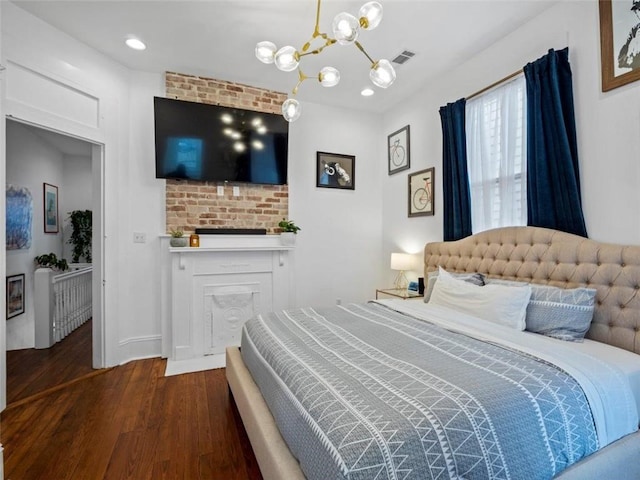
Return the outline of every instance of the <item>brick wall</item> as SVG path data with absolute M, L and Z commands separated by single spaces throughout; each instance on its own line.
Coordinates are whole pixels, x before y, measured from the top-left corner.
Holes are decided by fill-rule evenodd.
M 179 229 L 187 233 L 193 232 L 197 227 L 222 228 L 266 228 L 268 233 L 276 233 L 279 220 L 288 216 L 288 186 L 257 185 L 214 182 L 198 182 L 186 180 L 170 180 L 166 181 L 166 227 L 168 232 L 172 229 Z M 226 106 L 271 113 L 281 113 L 281 104 L 287 98 L 286 94 L 209 78 L 167 72 L 165 76 L 166 96 L 170 98 Z M 233 185 L 239 186 L 240 196 L 233 197 Z M 216 190 L 219 185 L 224 186 L 224 195 L 219 197 Z

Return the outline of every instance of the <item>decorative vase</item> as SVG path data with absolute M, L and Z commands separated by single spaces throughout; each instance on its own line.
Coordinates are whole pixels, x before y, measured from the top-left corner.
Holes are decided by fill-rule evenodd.
M 186 247 L 188 243 L 188 238 L 186 237 L 171 237 L 170 239 L 170 243 L 171 247 Z
M 295 244 L 296 236 L 296 234 L 292 232 L 282 232 L 280 235 L 281 243 L 288 246 L 293 245 Z

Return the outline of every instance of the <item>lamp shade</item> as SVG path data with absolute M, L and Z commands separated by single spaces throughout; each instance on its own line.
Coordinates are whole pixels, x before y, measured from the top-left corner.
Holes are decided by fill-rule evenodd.
M 340 45 L 346 45 L 354 42 L 358 39 L 360 25 L 358 19 L 349 13 L 343 12 L 335 16 L 332 24 L 332 28 L 335 39 Z
M 282 71 L 288 72 L 296 69 L 299 63 L 296 50 L 293 46 L 285 46 L 278 50 L 275 54 L 274 61 L 277 68 Z
M 283 116 L 287 122 L 291 122 L 295 121 L 300 117 L 301 113 L 301 107 L 299 103 L 296 99 L 287 99 L 282 105 L 282 110 Z
M 257 58 L 262 62 L 266 64 L 270 64 L 274 62 L 275 53 L 277 49 L 275 44 L 271 42 L 267 41 L 261 41 L 256 46 L 255 53 Z
M 321 69 L 319 76 L 319 80 L 322 86 L 327 87 L 332 87 L 338 84 L 340 80 L 340 74 L 338 70 L 333 67 L 328 66 Z
M 374 0 L 363 5 L 359 10 L 360 24 L 364 29 L 368 30 L 372 30 L 376 28 L 382 20 L 383 12 L 382 5 Z
M 395 81 L 396 77 L 396 73 L 393 67 L 389 61 L 385 59 L 380 59 L 371 69 L 369 75 L 372 82 L 377 86 L 381 88 L 387 88 Z
M 403 253 L 392 253 L 391 256 L 390 268 L 393 270 L 406 271 L 413 269 L 413 256 L 409 254 Z

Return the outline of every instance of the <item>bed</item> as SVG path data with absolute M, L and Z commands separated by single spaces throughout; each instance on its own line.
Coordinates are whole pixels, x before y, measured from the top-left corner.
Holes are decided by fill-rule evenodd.
M 242 354 L 237 347 L 227 349 L 227 379 L 262 472 L 264 479 L 303 479 L 305 470 L 311 478 L 377 478 L 387 478 L 375 459 L 366 465 L 358 463 L 361 458 L 370 457 L 370 450 L 357 449 L 359 440 L 352 439 L 350 431 L 342 431 L 341 451 L 330 445 L 332 430 L 314 431 L 323 421 L 308 420 L 307 413 L 296 408 L 271 410 L 267 405 L 292 403 L 285 388 L 274 392 L 271 386 L 280 382 L 276 375 L 269 380 L 260 379 L 260 369 L 272 369 L 261 365 L 250 351 L 261 347 L 249 343 L 280 343 L 287 352 L 297 348 L 286 337 L 271 339 L 260 329 L 289 331 L 294 329 L 283 321 L 296 316 L 308 335 L 308 341 L 317 344 L 326 341 L 336 345 L 336 351 L 327 352 L 326 356 L 339 356 L 342 362 L 329 375 L 335 377 L 340 375 L 363 376 L 358 382 L 366 385 L 369 373 L 362 368 L 349 372 L 353 353 L 342 341 L 353 333 L 343 329 L 343 320 L 331 317 L 347 310 L 352 317 L 373 318 L 375 324 L 367 323 L 364 329 L 370 336 L 366 347 L 354 349 L 361 353 L 376 347 L 371 343 L 391 330 L 397 330 L 406 337 L 405 328 L 411 329 L 418 342 L 424 342 L 426 337 L 438 338 L 440 342 L 427 356 L 430 364 L 465 363 L 479 364 L 478 359 L 468 357 L 482 351 L 482 358 L 490 358 L 485 351 L 496 349 L 496 358 L 489 363 L 510 366 L 497 375 L 513 384 L 512 369 L 529 372 L 541 368 L 554 378 L 538 382 L 546 385 L 532 393 L 553 396 L 556 389 L 566 387 L 553 384 L 560 372 L 568 375 L 559 381 L 569 389 L 561 397 L 576 396 L 565 407 L 556 409 L 563 412 L 561 416 L 574 418 L 557 431 L 548 425 L 560 422 L 550 414 L 543 431 L 570 438 L 576 441 L 573 447 L 560 446 L 560 453 L 554 453 L 555 462 L 549 470 L 549 462 L 540 460 L 550 452 L 544 452 L 519 459 L 516 446 L 510 454 L 508 446 L 497 452 L 488 432 L 495 427 L 478 433 L 485 426 L 473 415 L 466 416 L 475 431 L 474 435 L 461 434 L 460 447 L 450 454 L 426 450 L 419 455 L 429 460 L 426 475 L 401 449 L 411 444 L 410 438 L 394 444 L 395 434 L 383 425 L 374 435 L 388 436 L 380 444 L 396 446 L 381 451 L 393 465 L 391 478 L 407 478 L 419 471 L 421 478 L 532 478 L 530 468 L 541 478 L 575 479 L 604 478 L 640 478 L 640 462 L 635 461 L 640 451 L 640 434 L 637 430 L 637 413 L 640 394 L 640 296 L 640 247 L 604 244 L 561 232 L 533 227 L 512 227 L 488 231 L 454 242 L 430 243 L 425 246 L 424 266 L 425 276 L 441 268 L 452 273 L 477 272 L 492 280 L 516 281 L 536 285 L 549 285 L 566 289 L 581 287 L 596 290 L 593 318 L 583 343 L 566 342 L 529 332 L 514 335 L 510 330 L 500 341 L 493 338 L 477 339 L 468 329 L 481 329 L 480 336 L 492 330 L 501 337 L 503 329 L 474 321 L 474 317 L 462 315 L 452 328 L 446 324 L 451 321 L 440 306 L 427 306 L 430 316 L 443 318 L 434 324 L 413 317 L 422 315 L 424 303 L 418 300 L 378 302 L 320 311 L 316 309 L 298 309 L 294 312 L 277 312 L 259 322 L 254 320 L 248 327 L 256 330 L 253 340 L 243 340 Z M 496 423 L 502 424 L 507 436 L 526 436 L 532 447 L 538 440 L 535 433 L 520 429 L 547 419 L 547 414 L 525 411 L 525 402 L 500 414 Z M 408 384 L 398 377 L 403 374 L 419 375 L 423 368 L 395 366 L 397 374 L 388 380 L 385 390 L 380 392 L 381 397 L 389 390 L 400 390 Z M 307 380 L 301 380 L 294 370 L 289 370 L 289 376 L 298 380 L 297 389 L 306 389 L 305 399 L 331 394 L 323 390 L 324 380 L 310 386 Z M 572 381 L 584 376 L 587 383 L 592 382 L 584 370 L 597 372 L 599 362 L 604 365 L 600 375 L 605 381 L 604 387 L 576 388 Z M 580 349 L 607 349 L 606 345 L 616 346 L 617 365 L 606 364 L 595 354 Z M 326 450 L 319 453 L 319 447 L 308 442 L 302 433 L 292 431 L 300 425 L 327 444 Z M 461 358 L 447 362 L 442 359 L 451 352 L 441 349 L 443 343 L 454 346 L 453 350 L 470 343 Z M 378 399 L 370 398 L 362 412 L 354 411 L 349 414 L 375 422 L 376 414 L 371 412 L 371 403 Z M 435 435 L 450 437 L 471 428 L 452 424 L 449 430 L 436 428 Z M 456 394 L 454 403 L 470 405 L 490 386 L 459 400 L 466 394 Z M 474 442 L 479 443 L 489 461 L 463 460 L 474 456 L 470 444 Z M 539 343 L 542 350 L 540 366 L 533 367 L 526 363 L 539 356 L 530 349 L 536 348 Z M 467 473 L 463 475 L 450 466 L 455 455 Z M 560 368 L 548 366 L 552 356 L 562 356 Z M 345 452 L 345 444 L 350 449 L 345 456 L 353 456 L 346 469 L 341 454 Z M 524 350 L 526 360 L 512 358 L 513 350 Z M 472 382 L 462 374 L 451 374 L 463 384 Z M 531 388 L 518 385 L 515 390 L 526 392 L 525 397 L 532 395 Z M 410 354 L 413 347 L 403 347 L 393 355 Z M 415 400 L 408 400 L 403 410 L 416 407 Z M 599 388 L 604 396 L 596 401 L 593 391 Z M 290 449 L 283 437 L 296 438 Z M 443 337 L 445 329 L 456 336 L 452 339 Z M 542 378 L 545 373 L 537 371 L 529 377 Z M 488 377 L 479 382 L 484 386 L 493 381 Z M 453 408 L 447 407 L 451 417 L 458 417 Z M 622 421 L 618 416 L 619 411 L 628 413 Z M 437 388 L 458 390 L 447 382 L 447 386 Z M 421 439 L 423 446 L 430 438 L 426 434 Z M 510 417 L 515 424 L 510 430 L 507 421 Z M 501 457 L 509 457 L 509 463 L 501 464 Z M 432 419 L 426 414 L 427 420 L 415 420 L 416 424 Z M 274 415 L 279 418 L 280 427 L 276 426 Z M 447 399 L 439 398 L 437 402 L 451 401 L 451 397 Z M 339 332 L 331 337 L 327 336 L 329 331 Z M 376 409 L 384 413 L 384 407 L 376 405 Z M 255 380 L 247 365 L 257 374 Z M 412 412 L 406 418 L 418 419 Z M 341 418 L 343 414 L 328 412 Z M 325 408 L 316 404 L 310 408 Z M 261 391 L 256 382 L 260 383 L 265 395 Z M 360 340 L 349 340 L 350 345 Z M 353 427 L 353 422 L 342 422 Z M 309 356 L 308 362 L 317 361 Z M 388 342 L 396 344 L 389 336 Z M 308 354 L 297 352 L 296 356 Z

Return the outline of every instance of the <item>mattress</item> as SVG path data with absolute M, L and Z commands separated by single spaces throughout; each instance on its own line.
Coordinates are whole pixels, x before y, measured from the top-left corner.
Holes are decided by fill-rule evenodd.
M 627 377 L 618 368 L 594 359 L 591 366 L 584 353 L 577 366 L 554 364 L 544 347 L 540 357 L 515 347 L 517 340 L 490 335 L 491 326 L 480 326 L 477 339 L 470 332 L 477 319 L 469 318 L 417 302 L 380 302 L 323 309 L 300 309 L 260 316 L 244 324 L 241 355 L 262 392 L 284 438 L 308 479 L 345 478 L 551 478 L 568 466 L 615 439 L 638 428 L 637 409 Z M 592 398 L 603 391 L 618 399 L 616 418 L 610 416 L 607 396 L 599 401 Z M 596 372 L 581 384 L 579 380 L 586 372 Z

